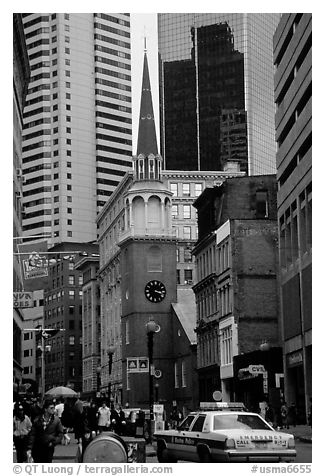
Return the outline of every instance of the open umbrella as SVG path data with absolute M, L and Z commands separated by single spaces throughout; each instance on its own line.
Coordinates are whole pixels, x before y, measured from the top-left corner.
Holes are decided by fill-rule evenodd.
M 69 397 L 77 397 L 78 395 L 75 391 L 68 387 L 60 386 L 59 387 L 55 387 L 47 391 L 45 394 L 46 397 L 64 397 L 68 398 Z

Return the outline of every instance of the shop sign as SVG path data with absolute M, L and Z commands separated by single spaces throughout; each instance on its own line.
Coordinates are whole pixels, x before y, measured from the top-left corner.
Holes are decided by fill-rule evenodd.
M 248 368 L 249 372 L 254 375 L 255 374 L 260 374 L 265 372 L 265 370 L 264 365 L 249 365 Z
M 287 355 L 287 362 L 288 366 L 293 366 L 299 364 L 303 362 L 303 359 L 302 350 L 298 350 L 300 351 L 297 351 Z
M 13 295 L 13 307 L 16 308 L 30 308 L 34 307 L 33 296 L 33 292 L 14 292 Z

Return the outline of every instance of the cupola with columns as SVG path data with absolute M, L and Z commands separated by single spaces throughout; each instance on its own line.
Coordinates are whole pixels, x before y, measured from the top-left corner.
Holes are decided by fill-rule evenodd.
M 139 122 L 137 149 L 137 154 L 133 158 L 134 182 L 124 196 L 126 217 L 125 224 L 126 226 L 124 235 L 135 236 L 155 236 L 172 237 L 171 202 L 172 194 L 161 181 L 161 176 L 163 160 L 161 156 L 158 152 L 155 123 L 148 65 L 146 49 L 144 53 L 143 75 Z

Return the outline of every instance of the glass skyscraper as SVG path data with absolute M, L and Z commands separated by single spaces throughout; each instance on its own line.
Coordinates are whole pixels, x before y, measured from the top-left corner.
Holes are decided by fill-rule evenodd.
M 166 169 L 201 170 L 219 170 L 225 167 L 228 162 L 237 162 L 241 170 L 253 175 L 275 173 L 276 169 L 275 153 L 274 120 L 275 109 L 274 102 L 273 36 L 281 14 L 255 13 L 166 13 L 158 15 L 158 47 L 160 59 L 159 85 L 160 91 L 161 149 Z

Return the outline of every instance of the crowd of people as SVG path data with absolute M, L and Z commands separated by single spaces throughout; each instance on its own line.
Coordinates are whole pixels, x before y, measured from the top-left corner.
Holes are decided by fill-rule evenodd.
M 104 400 L 99 407 L 93 399 L 86 403 L 81 401 L 80 398 L 74 399 L 69 398 L 60 400 L 46 399 L 42 405 L 40 399 L 33 399 L 32 403 L 25 400 L 15 403 L 13 415 L 13 440 L 16 451 L 17 462 L 52 463 L 55 447 L 59 444 L 70 444 L 70 438 L 68 433 L 74 432 L 77 443 L 81 446 L 83 452 L 91 440 L 97 435 L 104 431 L 112 431 L 123 436 L 126 430 L 126 419 L 122 407 L 115 408 L 112 403 L 109 408 Z

